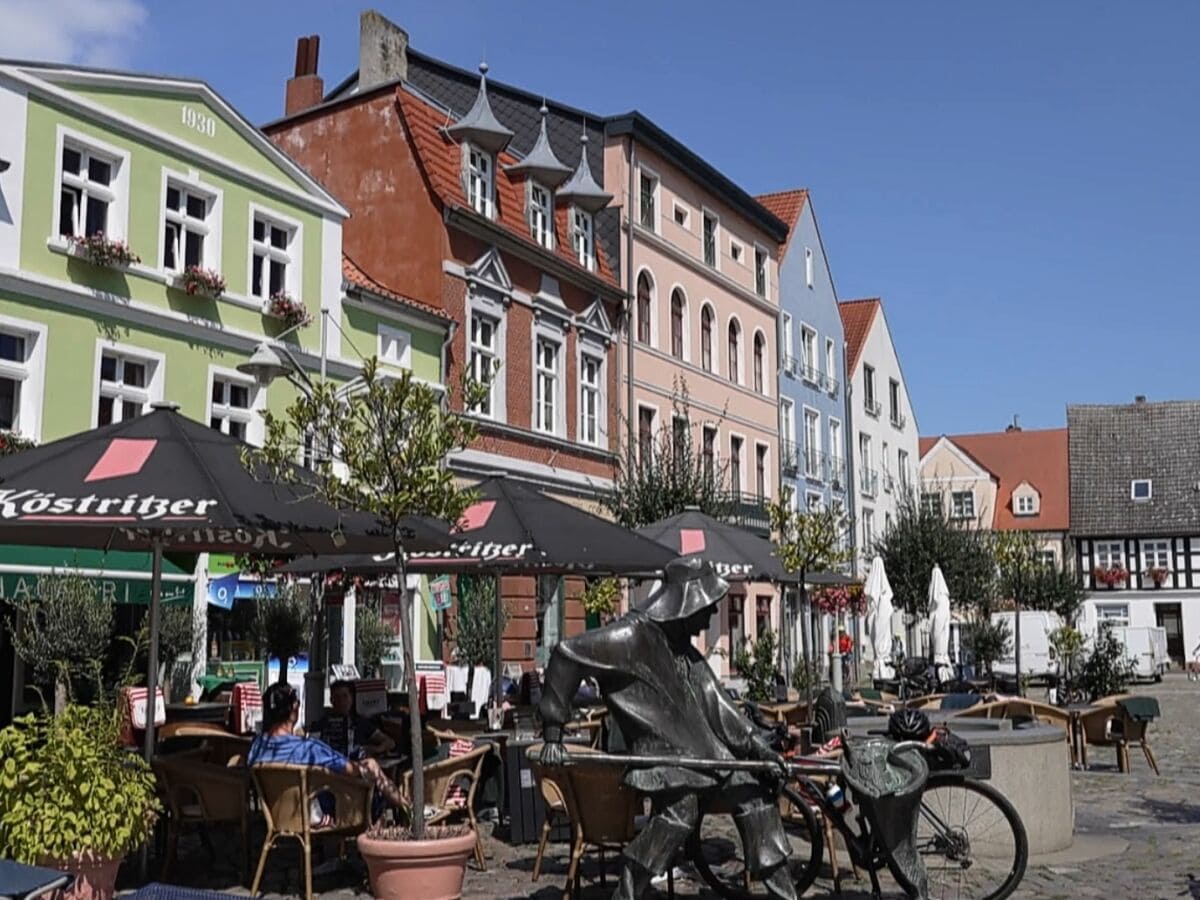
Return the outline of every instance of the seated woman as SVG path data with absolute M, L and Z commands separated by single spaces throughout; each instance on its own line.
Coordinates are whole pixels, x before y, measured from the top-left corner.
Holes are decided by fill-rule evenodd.
M 277 683 L 270 686 L 263 695 L 263 729 L 252 744 L 246 760 L 250 766 L 273 763 L 304 765 L 359 777 L 374 784 L 377 793 L 395 808 L 406 808 L 407 804 L 399 789 L 380 768 L 375 760 L 369 759 L 353 762 L 320 740 L 294 735 L 299 715 L 299 699 L 294 688 L 290 684 Z M 320 814 L 313 812 L 313 824 L 319 826 L 331 825 L 334 813 L 332 796 L 323 793 L 319 798 Z

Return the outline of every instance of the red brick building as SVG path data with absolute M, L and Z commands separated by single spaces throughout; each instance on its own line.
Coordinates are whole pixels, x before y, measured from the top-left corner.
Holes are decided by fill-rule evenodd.
M 288 84 L 286 117 L 264 128 L 273 139 L 352 211 L 343 231 L 344 250 L 375 284 L 445 313 L 455 324 L 446 352 L 445 380 L 454 404 L 462 404 L 458 386 L 465 371 L 490 380 L 488 401 L 470 413 L 479 419 L 480 437 L 450 463 L 466 477 L 503 471 L 594 509 L 598 494 L 610 485 L 618 438 L 618 324 L 625 298 L 597 227 L 597 217 L 611 198 L 594 182 L 584 135 L 572 159 L 558 159 L 547 136 L 545 108 L 535 144 L 521 154 L 511 146 L 513 133 L 491 110 L 484 70 L 473 107 L 458 117 L 407 80 L 407 34 L 374 13 L 363 16 L 360 65 L 353 91 L 336 91 L 326 99 L 316 69 L 315 38 L 301 40 L 296 75 Z M 504 659 L 526 663 L 542 656 L 559 636 L 583 628 L 583 613 L 560 579 L 510 578 L 502 586 L 511 616 L 504 646 Z

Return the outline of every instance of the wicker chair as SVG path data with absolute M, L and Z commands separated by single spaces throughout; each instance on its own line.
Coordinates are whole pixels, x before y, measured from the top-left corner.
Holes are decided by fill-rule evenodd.
M 569 814 L 564 793 L 555 778 L 548 774 L 540 765 L 535 763 L 532 767 L 536 775 L 545 810 L 545 815 L 532 874 L 532 881 L 536 882 L 540 876 L 542 863 L 547 845 L 553 829 L 560 821 L 569 819 Z
M 203 828 L 214 825 L 235 825 L 239 827 L 243 852 L 239 864 L 239 876 L 244 883 L 249 867 L 249 776 L 246 772 L 206 762 L 190 753 L 173 757 L 155 757 L 153 767 L 167 812 L 167 846 L 159 879 L 166 881 L 171 868 L 176 861 L 180 830 L 190 827 Z
M 455 756 L 423 766 L 427 811 L 425 819 L 427 824 L 452 824 L 467 820 L 476 835 L 475 858 L 480 871 L 486 871 L 486 862 L 480 832 L 474 810 L 476 792 L 481 780 L 483 764 L 492 749 L 491 744 L 477 747 L 466 754 Z M 411 797 L 412 771 L 404 773 L 402 790 L 406 797 Z M 465 798 L 462 803 L 456 802 L 450 793 L 456 789 L 465 790 Z
M 334 837 L 343 839 L 359 835 L 370 827 L 374 785 L 360 778 L 301 765 L 271 763 L 254 766 L 251 770 L 268 827 L 251 891 L 254 896 L 258 894 L 268 855 L 278 841 L 292 838 L 300 843 L 304 860 L 305 892 L 306 900 L 312 899 L 312 846 L 315 838 Z M 334 822 L 327 826 L 312 826 L 310 818 L 310 806 L 319 795 L 326 792 L 333 794 L 335 806 Z
M 1075 743 L 1072 730 L 1073 726 L 1070 714 L 1062 709 L 1040 702 L 1015 698 L 979 704 L 956 711 L 950 714 L 949 718 L 971 718 L 1025 720 L 1059 727 L 1063 729 L 1069 764 L 1073 766 L 1077 764 Z
M 1141 747 L 1148 763 L 1155 774 L 1159 775 L 1159 768 L 1147 740 L 1148 725 L 1158 714 L 1158 704 L 1151 698 L 1131 698 L 1129 694 L 1105 698 L 1095 704 L 1093 709 L 1082 714 L 1078 721 L 1078 726 L 1082 735 L 1082 764 L 1086 770 L 1088 763 L 1088 746 L 1112 747 L 1116 749 L 1118 772 L 1125 773 L 1130 772 L 1129 744 L 1135 744 Z M 1135 702 L 1147 700 L 1153 702 L 1153 715 L 1143 715 Z

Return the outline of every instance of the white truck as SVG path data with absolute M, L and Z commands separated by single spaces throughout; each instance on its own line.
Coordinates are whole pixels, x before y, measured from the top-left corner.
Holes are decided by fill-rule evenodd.
M 1111 629 L 1115 637 L 1124 644 L 1128 655 L 1134 664 L 1134 677 L 1138 680 L 1158 682 L 1169 667 L 1170 661 L 1167 651 L 1166 628 L 1149 626 L 1115 626 Z
M 1057 673 L 1056 654 L 1050 643 L 1050 635 L 1063 624 L 1061 618 L 1054 612 L 1025 610 L 1020 612 L 1021 670 L 1022 678 L 1045 679 Z M 1009 652 L 993 663 L 993 672 L 998 675 L 1014 676 L 1016 669 L 1015 648 L 1016 632 L 1014 611 L 992 613 L 992 623 L 1002 621 L 1007 624 L 1010 638 Z

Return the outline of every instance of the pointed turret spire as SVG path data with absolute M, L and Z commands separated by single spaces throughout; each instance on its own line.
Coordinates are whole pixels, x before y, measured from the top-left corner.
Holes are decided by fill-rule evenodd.
M 485 62 L 479 64 L 480 78 L 479 92 L 473 105 L 466 115 L 458 122 L 446 130 L 456 140 L 468 142 L 484 150 L 494 154 L 503 150 L 513 137 L 513 132 L 502 125 L 493 114 L 488 98 L 486 76 L 489 68 Z
M 571 173 L 570 167 L 561 162 L 554 153 L 548 138 L 547 126 L 548 109 L 544 101 L 539 111 L 541 116 L 540 133 L 533 147 L 527 155 L 519 162 L 507 167 L 506 171 L 516 175 L 525 175 L 537 182 L 553 189 L 562 184 Z
M 588 137 L 585 124 L 580 140 L 581 144 L 581 155 L 578 165 L 568 182 L 559 190 L 557 195 L 560 199 L 573 204 L 588 212 L 594 213 L 604 208 L 612 200 L 612 194 L 606 193 L 595 181 L 588 161 L 587 152 Z

